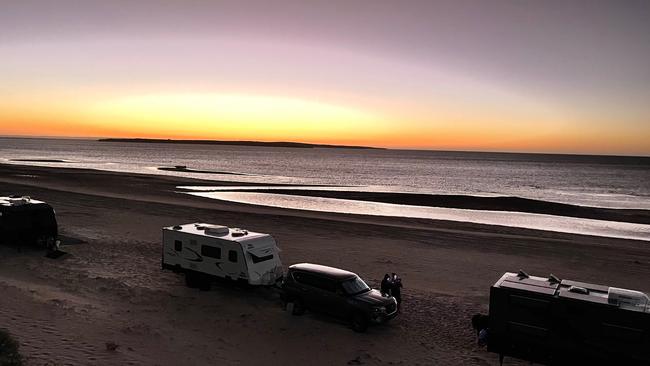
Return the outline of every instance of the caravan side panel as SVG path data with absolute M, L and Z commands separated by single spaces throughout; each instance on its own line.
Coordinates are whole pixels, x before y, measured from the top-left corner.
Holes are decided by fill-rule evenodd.
M 189 270 L 207 274 L 215 277 L 235 279 L 242 278 L 248 280 L 246 263 L 244 254 L 239 243 L 208 236 L 195 235 L 178 231 L 163 230 L 163 267 L 183 271 Z

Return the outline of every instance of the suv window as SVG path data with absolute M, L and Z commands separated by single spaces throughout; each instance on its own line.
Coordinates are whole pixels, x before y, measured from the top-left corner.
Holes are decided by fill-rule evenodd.
M 356 277 L 342 282 L 342 286 L 347 294 L 351 295 L 355 295 L 361 293 L 366 292 L 370 290 L 369 286 L 359 277 Z
M 293 276 L 296 281 L 303 284 L 321 289 L 326 291 L 335 292 L 336 288 L 336 283 L 332 280 L 311 274 L 302 272 L 294 272 Z
M 208 257 L 219 259 L 221 259 L 221 249 L 220 247 L 202 246 L 201 249 L 201 255 Z

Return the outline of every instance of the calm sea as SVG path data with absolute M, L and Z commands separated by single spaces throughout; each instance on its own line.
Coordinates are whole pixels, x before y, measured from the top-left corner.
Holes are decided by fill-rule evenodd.
M 116 171 L 183 176 L 208 179 L 265 183 L 322 184 L 336 186 L 360 186 L 369 190 L 428 193 L 515 196 L 583 205 L 618 208 L 637 208 L 650 209 L 650 157 L 623 157 L 500 153 L 393 150 L 313 149 L 258 147 L 97 142 L 90 140 L 26 139 L 0 138 L 0 162 L 9 163 L 89 168 Z M 189 168 L 239 173 L 246 175 L 202 174 L 158 171 L 157 166 L 185 165 Z M 11 159 L 61 159 L 66 163 L 36 163 L 16 162 Z

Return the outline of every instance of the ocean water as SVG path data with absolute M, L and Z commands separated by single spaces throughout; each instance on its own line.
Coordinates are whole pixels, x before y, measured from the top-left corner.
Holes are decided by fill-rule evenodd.
M 0 138 L 0 162 L 9 163 L 90 168 L 106 170 L 182 176 L 207 179 L 263 183 L 322 184 L 334 186 L 370 186 L 374 190 L 426 193 L 517 196 L 544 200 L 602 207 L 650 209 L 650 157 L 620 157 L 526 154 L 388 150 L 313 149 L 230 146 L 222 146 L 100 142 L 88 140 L 23 139 Z M 194 169 L 241 173 L 246 175 L 205 174 L 159 171 L 158 166 L 184 165 Z M 61 159 L 67 163 L 11 162 L 12 159 Z
M 180 176 L 205 179 L 268 184 L 329 185 L 338 189 L 490 196 L 513 196 L 596 207 L 650 209 L 650 157 L 626 157 L 501 153 L 420 151 L 404 150 L 306 149 L 263 147 L 100 142 L 89 140 L 24 139 L 0 138 L 0 162 L 4 163 L 75 167 L 117 171 Z M 278 203 L 278 195 L 262 194 L 256 195 L 240 193 L 236 195 L 213 197 L 249 203 L 288 207 L 302 204 L 316 210 L 318 205 L 307 197 L 292 197 L 285 206 Z M 236 173 L 241 175 L 159 171 L 158 166 L 184 165 L 191 169 Z M 390 216 L 409 216 L 407 207 L 390 209 Z M 66 162 L 19 162 L 14 159 L 58 159 Z M 542 225 L 554 231 L 552 223 Z M 355 202 L 353 206 L 373 204 Z M 650 237 L 642 227 L 641 235 Z

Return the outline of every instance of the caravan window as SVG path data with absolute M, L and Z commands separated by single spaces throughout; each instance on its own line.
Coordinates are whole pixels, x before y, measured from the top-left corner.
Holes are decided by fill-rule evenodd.
M 174 244 L 175 251 L 182 251 L 182 241 L 178 240 L 176 240 L 175 239 Z
M 208 257 L 219 259 L 221 259 L 221 249 L 220 247 L 202 246 L 201 249 L 201 255 Z
M 237 251 L 233 250 L 230 250 L 228 256 L 229 261 L 232 262 L 237 262 L 238 260 Z
M 264 256 L 256 256 L 255 254 L 251 253 L 249 253 L 251 257 L 253 263 L 258 263 L 263 262 L 268 260 L 273 259 L 273 254 L 271 254 Z

